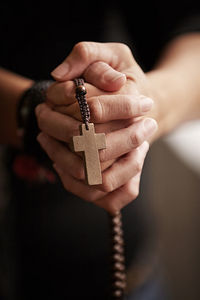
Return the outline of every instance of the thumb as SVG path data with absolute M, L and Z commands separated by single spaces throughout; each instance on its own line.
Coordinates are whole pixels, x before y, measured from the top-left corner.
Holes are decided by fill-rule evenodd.
M 83 74 L 83 76 L 87 82 L 102 90 L 104 90 L 110 92 L 118 91 L 126 82 L 126 75 L 113 69 L 111 66 L 106 63 L 99 61 L 92 64 L 87 68 Z
M 90 65 L 95 62 L 99 61 L 103 61 L 112 66 L 115 70 L 119 66 L 119 62 L 123 59 L 123 65 L 130 64 L 130 52 L 125 45 L 117 43 L 107 43 L 85 42 L 81 42 L 76 44 L 69 55 L 67 57 L 51 74 L 54 78 L 56 80 L 60 81 L 71 80 L 77 77 L 81 76 L 88 67 Z

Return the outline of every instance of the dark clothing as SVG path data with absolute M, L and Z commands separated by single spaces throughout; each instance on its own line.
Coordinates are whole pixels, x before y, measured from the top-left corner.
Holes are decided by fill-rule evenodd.
M 47 183 L 35 185 L 19 179 L 12 173 L 10 184 L 12 191 L 12 200 L 8 209 L 8 214 L 12 213 L 12 236 L 10 253 L 16 260 L 14 278 L 15 286 L 13 299 L 29 300 L 36 299 L 106 299 L 109 277 L 109 241 L 108 222 L 106 213 L 101 209 L 80 199 L 64 190 L 58 179 L 56 184 Z M 118 26 L 112 18 L 112 8 L 114 7 L 122 17 L 123 23 L 128 33 L 128 41 L 121 37 L 114 41 L 128 42 L 138 62 L 145 71 L 150 70 L 160 54 L 162 48 L 167 41 L 175 35 L 183 32 L 200 30 L 200 24 L 199 17 L 195 23 L 191 17 L 199 12 L 199 6 L 192 1 L 181 1 L 179 5 L 173 1 L 138 1 L 130 5 L 121 1 L 121 4 L 111 1 L 74 1 L 56 2 L 38 1 L 15 2 L 6 0 L 0 7 L 0 27 L 1 33 L 0 64 L 7 69 L 36 80 L 50 79 L 50 73 L 70 52 L 74 44 L 80 41 L 105 41 L 106 32 L 110 30 L 107 24 L 116 29 Z M 140 204 L 137 200 L 123 209 L 123 217 L 125 234 L 127 266 L 134 260 L 148 232 L 140 212 Z M 16 153 L 11 154 L 9 161 L 10 173 Z

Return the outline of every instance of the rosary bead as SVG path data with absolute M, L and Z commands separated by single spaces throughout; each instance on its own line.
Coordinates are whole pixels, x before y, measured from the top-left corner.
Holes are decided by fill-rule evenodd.
M 124 264 L 120 263 L 116 262 L 118 263 L 115 263 L 113 267 L 115 269 L 113 270 L 120 271 L 125 271 L 125 267 Z
M 116 300 L 123 300 L 124 298 L 126 283 L 125 263 L 124 250 L 123 232 L 122 227 L 122 217 L 120 212 L 118 212 L 113 216 L 111 217 L 110 222 L 111 227 L 112 247 L 112 272 L 113 270 L 112 277 L 112 284 L 113 290 L 111 299 Z
M 121 245 L 115 244 L 113 247 L 113 251 L 119 253 L 119 254 L 123 254 L 124 251 Z
M 121 226 L 122 224 L 122 223 L 119 217 L 115 217 L 114 219 L 113 217 L 112 223 L 117 226 Z
M 119 279 L 117 280 L 125 281 L 126 279 L 126 274 L 118 271 L 116 272 L 114 272 L 113 277 L 114 278 Z
M 123 233 L 122 229 L 118 226 L 116 224 L 112 229 L 113 234 L 116 235 L 114 234 L 122 235 Z
M 85 86 L 83 85 L 78 85 L 76 88 L 76 94 L 85 95 L 87 93 L 86 90 Z
M 121 290 L 119 289 L 115 290 L 113 293 L 113 297 L 117 299 L 118 298 L 122 297 L 122 293 L 123 294 Z
M 114 288 L 123 289 L 121 290 L 125 289 L 126 285 L 127 284 L 123 281 L 115 281 L 113 285 Z
M 119 244 L 119 245 L 123 245 L 124 243 L 124 242 L 121 236 L 119 235 L 117 235 L 113 237 L 113 242 Z
M 125 259 L 124 256 L 117 253 L 116 252 L 113 256 L 113 260 L 119 262 L 124 263 Z

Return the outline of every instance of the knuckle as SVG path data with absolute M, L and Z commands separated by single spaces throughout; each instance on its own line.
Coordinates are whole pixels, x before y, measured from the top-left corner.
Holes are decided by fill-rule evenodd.
M 142 162 L 138 160 L 137 159 L 134 163 L 134 168 L 136 172 L 136 173 L 140 173 L 142 170 Z
M 42 109 L 38 115 L 37 119 L 38 125 L 41 130 L 45 131 L 46 124 L 46 120 L 48 116 L 47 112 L 45 111 L 47 110 Z
M 118 43 L 118 44 L 122 51 L 128 55 L 131 55 L 132 57 L 132 52 L 130 48 L 127 44 L 123 43 Z
M 130 182 L 127 186 L 127 193 L 129 197 L 133 200 L 137 198 L 139 194 L 139 185 L 136 185 L 131 182 L 131 184 Z
M 99 155 L 100 161 L 103 162 L 107 161 L 108 154 L 106 153 L 108 153 L 108 149 L 102 149 L 101 151 L 100 149 Z
M 110 182 L 106 181 L 102 184 L 102 191 L 106 193 L 108 193 L 112 191 L 113 189 L 112 184 Z
M 74 170 L 74 174 L 73 174 L 76 179 L 80 180 L 84 180 L 85 176 L 84 175 L 84 169 L 82 168 L 77 168 Z
M 102 120 L 103 116 L 103 107 L 98 97 L 97 98 L 91 101 L 90 104 L 90 108 L 91 116 L 93 117 L 94 121 L 98 122 Z
M 90 43 L 88 42 L 81 42 L 77 43 L 74 47 L 74 49 L 73 49 L 76 54 L 83 59 L 86 60 L 88 59 L 90 52 Z
M 88 202 L 95 202 L 97 198 L 97 197 L 96 193 L 89 192 L 87 195 L 87 197 L 85 196 L 81 197 Z
M 131 194 L 133 200 L 137 198 L 139 195 L 139 188 L 137 188 L 137 190 L 136 188 L 134 192 L 132 192 L 132 196 Z
M 105 207 L 105 208 L 111 215 L 115 215 L 117 211 L 122 210 L 120 209 L 124 206 L 119 204 L 119 203 L 112 202 L 110 203 L 108 202 Z
M 130 135 L 130 139 L 128 140 L 130 140 L 130 144 L 131 148 L 132 148 L 136 147 L 140 145 L 142 140 L 141 135 L 140 136 L 139 132 L 135 131 L 137 132 L 133 132 L 135 133 Z
M 133 117 L 135 114 L 135 109 L 133 103 L 132 96 L 128 95 L 124 97 L 124 105 L 125 103 L 124 108 L 125 114 L 129 117 Z
M 110 175 L 106 175 L 106 173 L 103 177 L 102 190 L 107 193 L 113 192 L 112 191 L 116 188 L 114 188 L 114 179 L 113 177 L 112 179 Z

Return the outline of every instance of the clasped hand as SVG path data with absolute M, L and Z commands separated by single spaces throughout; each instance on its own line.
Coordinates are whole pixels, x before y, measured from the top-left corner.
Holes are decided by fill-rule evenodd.
M 138 196 L 140 180 L 144 160 L 149 148 L 149 140 L 158 127 L 154 119 L 145 117 L 152 107 L 151 91 L 144 73 L 134 59 L 130 50 L 126 45 L 113 43 L 106 44 L 87 42 L 83 42 L 76 45 L 66 60 L 51 73 L 56 80 L 47 91 L 47 102 L 37 106 L 36 113 L 39 126 L 42 132 L 38 135 L 38 141 L 53 162 L 53 166 L 59 175 L 66 190 L 105 209 L 112 214 L 119 210 Z M 103 184 L 89 187 L 85 182 L 82 157 L 76 153 L 71 152 L 68 146 L 72 136 L 79 135 L 79 125 L 81 121 L 80 113 L 75 97 L 75 88 L 73 78 L 82 76 L 86 79 L 87 99 L 91 113 L 91 122 L 95 123 L 96 132 L 105 132 L 107 148 L 99 152 L 101 164 Z

